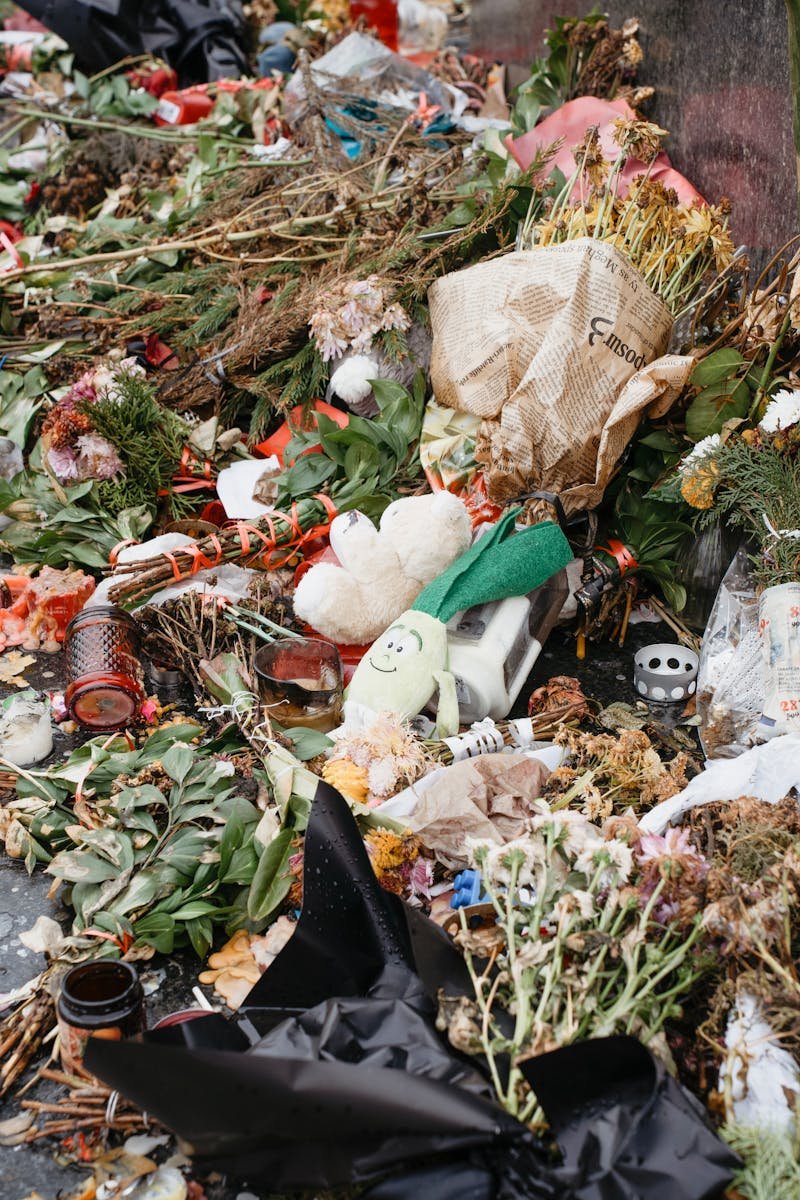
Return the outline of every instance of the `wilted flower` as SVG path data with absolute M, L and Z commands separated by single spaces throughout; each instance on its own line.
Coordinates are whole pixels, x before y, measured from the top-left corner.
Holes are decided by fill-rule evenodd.
M 608 176 L 609 165 L 603 156 L 597 126 L 590 126 L 587 130 L 583 140 L 574 147 L 573 154 L 575 161 L 580 167 L 582 172 L 596 189 L 602 188 Z
M 336 747 L 328 761 L 331 765 L 340 761 L 349 761 L 365 772 L 367 792 L 363 802 L 372 806 L 381 803 L 409 784 L 416 782 L 426 770 L 428 762 L 423 745 L 413 732 L 396 714 L 382 713 L 367 729 L 346 733 L 338 739 Z
M 659 901 L 654 911 L 655 920 L 664 925 L 673 920 L 682 923 L 694 917 L 700 906 L 703 895 L 703 882 L 709 870 L 709 863 L 692 842 L 688 829 L 669 827 L 664 836 L 653 834 L 642 834 L 636 854 L 636 861 L 641 870 L 639 888 L 642 904 L 646 903 L 659 887 Z
M 514 878 L 518 887 L 535 887 L 538 871 L 543 861 L 544 848 L 541 843 L 531 837 L 520 837 L 510 841 L 504 845 L 489 847 L 483 862 L 483 869 L 491 881 L 501 887 L 510 886 Z
M 612 137 L 624 154 L 634 157 L 644 162 L 650 162 L 661 151 L 661 141 L 668 131 L 650 122 L 637 119 L 628 119 L 621 117 L 614 120 Z
M 582 920 L 591 920 L 595 915 L 597 910 L 594 896 L 588 890 L 577 889 L 564 893 L 559 897 L 554 906 L 553 913 L 558 920 L 563 919 L 577 912 Z
M 110 480 L 124 473 L 124 466 L 114 446 L 105 438 L 94 432 L 78 437 L 77 446 L 78 455 L 77 463 L 80 479 Z
M 76 482 L 80 479 L 77 457 L 74 451 L 68 447 L 55 448 L 51 447 L 47 453 L 47 464 L 60 483 L 69 483 Z
M 359 354 L 369 352 L 377 332 L 393 329 L 404 330 L 410 327 L 410 319 L 399 304 L 387 304 L 386 286 L 378 276 L 371 275 L 366 280 L 348 281 L 318 297 L 318 307 L 311 316 L 309 322 L 311 333 L 321 356 L 325 362 L 340 357 L 351 346 Z
M 599 841 L 596 845 L 587 847 L 575 860 L 575 868 L 591 880 L 599 868 L 605 868 L 600 874 L 600 888 L 607 888 L 627 882 L 633 868 L 633 855 L 630 847 L 621 842 L 612 839 L 607 841 Z

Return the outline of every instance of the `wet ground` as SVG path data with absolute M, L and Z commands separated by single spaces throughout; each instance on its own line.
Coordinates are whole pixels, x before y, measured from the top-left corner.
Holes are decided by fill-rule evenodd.
M 577 661 L 574 640 L 556 631 L 548 642 L 521 694 L 525 700 L 532 690 L 556 674 L 578 676 L 586 694 L 605 704 L 620 700 L 632 703 L 636 700 L 632 684 L 633 654 L 644 645 L 675 640 L 666 625 L 648 624 L 631 625 L 624 650 L 608 642 L 590 646 L 586 661 Z M 22 863 L 0 856 L 0 992 L 10 991 L 37 975 L 44 965 L 44 959 L 21 946 L 17 935 L 32 926 L 39 915 L 45 913 L 66 923 L 69 914 L 56 902 L 46 898 L 52 879 L 40 871 L 29 877 Z M 0 1200 L 20 1200 L 37 1191 L 42 1200 L 54 1200 L 88 1175 L 87 1169 L 60 1165 L 53 1156 L 58 1147 L 53 1140 L 45 1139 L 32 1145 L 0 1150 Z M 201 968 L 196 958 L 189 953 L 155 958 L 147 966 L 152 991 L 146 1002 L 149 1025 L 168 1013 L 195 1003 L 190 992 Z M 48 692 L 64 687 L 61 677 L 62 655 L 41 655 L 25 674 L 29 685 Z M 247 1188 L 234 1181 L 228 1186 L 218 1184 L 209 1191 L 210 1200 L 232 1200 Z M 59 759 L 87 735 L 68 736 L 56 733 L 53 758 Z M 679 715 L 680 706 L 656 707 L 653 712 L 669 723 Z M 45 1100 L 53 1085 L 41 1084 L 29 1096 Z M 13 1116 L 18 1109 L 13 1098 L 2 1107 L 2 1117 Z M 517 706 L 516 716 L 524 713 L 524 702 Z M 15 689 L 1 688 L 0 698 Z

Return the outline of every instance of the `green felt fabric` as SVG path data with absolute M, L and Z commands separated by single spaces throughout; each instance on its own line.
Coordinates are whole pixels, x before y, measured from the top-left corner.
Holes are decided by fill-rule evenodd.
M 413 605 L 415 610 L 427 613 L 445 623 L 456 613 L 481 603 L 529 594 L 574 558 L 568 542 L 558 525 L 549 521 L 515 532 L 514 527 L 518 510 L 512 510 L 462 555 L 442 574 L 423 590 Z

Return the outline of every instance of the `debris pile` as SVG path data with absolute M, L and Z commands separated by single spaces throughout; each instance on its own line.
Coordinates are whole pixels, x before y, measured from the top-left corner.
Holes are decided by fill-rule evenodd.
M 34 898 L 38 920 L 19 936 L 41 969 L 0 994 L 0 1093 L 10 1104 L 0 1147 L 38 1144 L 88 1171 L 71 1200 L 231 1200 L 241 1186 L 313 1195 L 351 1189 L 376 1200 L 415 1194 L 544 1200 L 766 1198 L 798 1195 L 800 792 L 799 235 L 756 277 L 729 235 L 730 202 L 703 196 L 670 165 L 633 19 L 617 30 L 601 15 L 559 19 L 525 82 L 467 52 L 461 2 L 214 4 L 160 0 L 150 28 L 137 5 L 37 4 L 23 6 L 49 29 L 15 15 L 0 43 L 0 687 L 0 887 Z

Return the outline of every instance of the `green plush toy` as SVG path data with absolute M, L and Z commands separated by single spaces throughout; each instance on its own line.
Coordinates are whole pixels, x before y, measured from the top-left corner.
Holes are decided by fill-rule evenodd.
M 460 723 L 454 677 L 448 669 L 447 623 L 456 613 L 482 603 L 528 594 L 566 566 L 573 556 L 566 538 L 558 526 L 548 521 L 515 533 L 516 509 L 506 515 L 418 596 L 413 608 L 406 611 L 378 638 L 358 665 L 346 693 L 344 712 L 345 725 L 366 723 L 378 712 L 391 711 L 408 720 L 421 712 L 438 690 L 437 732 L 440 737 L 456 734 Z

